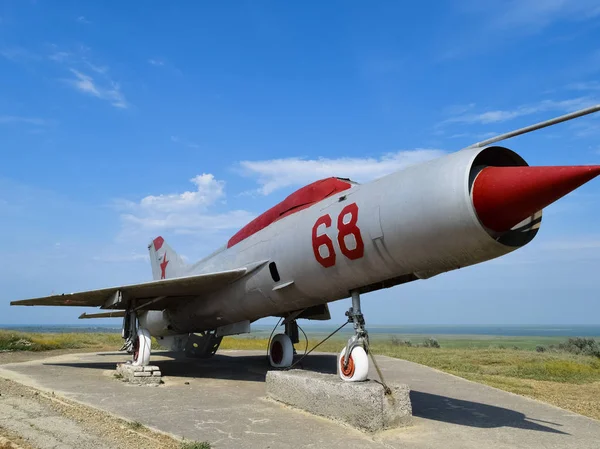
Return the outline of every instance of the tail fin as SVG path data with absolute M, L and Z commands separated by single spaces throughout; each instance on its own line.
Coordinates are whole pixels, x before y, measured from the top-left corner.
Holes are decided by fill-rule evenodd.
M 149 248 L 150 258 L 152 267 L 153 279 L 156 280 L 174 278 L 182 276 L 185 272 L 187 267 L 183 260 L 164 240 L 160 235 L 152 241 L 148 248 Z

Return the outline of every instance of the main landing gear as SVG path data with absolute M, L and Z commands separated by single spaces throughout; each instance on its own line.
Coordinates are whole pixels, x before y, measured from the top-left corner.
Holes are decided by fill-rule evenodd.
M 286 368 L 291 366 L 296 352 L 293 345 L 299 342 L 298 327 L 296 320 L 291 320 L 285 323 L 285 333 L 278 333 L 271 339 L 268 350 L 268 357 L 270 365 L 277 368 Z
M 146 366 L 149 364 L 151 352 L 151 337 L 149 331 L 144 328 L 139 328 L 137 325 L 138 322 L 136 312 L 133 311 L 126 313 L 123 323 L 122 336 L 125 340 L 124 344 L 121 350 L 125 350 L 132 355 L 132 360 L 127 362 L 135 366 Z
M 352 382 L 363 381 L 367 379 L 369 367 L 368 350 L 369 346 L 368 333 L 365 328 L 365 322 L 364 317 L 361 311 L 360 298 L 360 294 L 356 291 L 351 291 L 352 307 L 346 312 L 349 322 L 353 322 L 355 334 L 348 340 L 346 345 L 339 354 L 337 362 L 337 370 L 339 375 L 342 380 Z

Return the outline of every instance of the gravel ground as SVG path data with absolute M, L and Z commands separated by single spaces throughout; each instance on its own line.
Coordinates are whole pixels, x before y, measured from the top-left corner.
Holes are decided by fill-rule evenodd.
M 0 449 L 77 449 L 85 447 L 87 449 L 177 449 L 181 447 L 181 442 L 167 435 L 153 431 L 137 423 L 132 423 L 99 410 L 25 386 L 7 379 L 0 379 Z M 0 353 L 0 364 L 24 361 L 75 351 L 63 350 L 33 353 Z

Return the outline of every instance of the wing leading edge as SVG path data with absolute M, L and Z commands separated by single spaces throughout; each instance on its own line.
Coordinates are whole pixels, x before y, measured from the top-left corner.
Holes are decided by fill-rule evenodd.
M 114 309 L 125 309 L 131 300 L 135 300 L 137 308 L 148 308 L 143 306 L 144 302 L 159 307 L 155 300 L 160 299 L 164 309 L 164 299 L 197 296 L 209 293 L 219 289 L 241 278 L 254 269 L 244 268 L 154 281 L 67 294 L 62 294 L 16 301 L 12 301 L 10 305 L 25 306 L 62 306 L 95 307 Z

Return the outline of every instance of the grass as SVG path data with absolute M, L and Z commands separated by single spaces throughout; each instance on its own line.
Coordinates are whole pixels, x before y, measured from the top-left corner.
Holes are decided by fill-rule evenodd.
M 182 441 L 180 448 L 183 449 L 211 449 L 211 444 L 208 442 L 206 442 L 184 441 L 183 443 Z
M 59 349 L 77 349 L 88 348 L 93 349 L 111 347 L 118 349 L 122 346 L 122 340 L 120 334 L 100 333 L 25 333 L 6 330 L 0 330 L 0 351 L 41 351 Z
M 135 421 L 129 423 L 130 428 L 131 428 L 134 430 L 140 430 L 144 428 L 144 425 L 141 423 L 137 421 Z
M 86 348 L 99 350 L 110 349 L 118 349 L 124 344 L 120 334 L 114 333 L 27 333 L 8 330 L 0 330 L 0 352 L 11 351 L 43 351 L 61 349 L 86 349 Z M 152 340 L 152 348 L 161 348 L 153 337 Z

